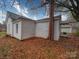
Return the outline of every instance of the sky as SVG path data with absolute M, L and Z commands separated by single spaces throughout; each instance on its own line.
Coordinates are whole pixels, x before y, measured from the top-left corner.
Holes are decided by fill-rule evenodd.
M 44 18 L 47 18 L 49 16 L 47 15 L 48 11 L 47 12 L 46 14 L 46 6 L 45 8 L 41 7 L 43 8 L 38 8 L 37 10 L 33 10 L 30 8 L 35 7 L 36 7 L 40 6 L 40 2 L 41 4 L 40 0 L 33 0 L 33 3 L 29 3 L 31 2 L 27 3 L 27 0 L 16 0 L 13 6 L 11 6 L 13 1 L 11 0 L 0 0 L 0 5 L 1 3 L 0 8 L 0 22 L 1 24 L 3 20 L 4 21 L 6 18 L 6 12 L 9 11 L 23 16 L 36 20 Z M 67 15 L 65 14 L 63 14 L 62 17 L 63 20 L 66 20 L 67 19 Z M 56 13 L 56 15 L 60 15 L 62 13 Z M 2 3 L 5 2 L 5 4 Z M 30 1 L 32 0 L 28 0 Z M 20 4 L 20 5 L 19 6 L 19 4 Z M 1 6 L 2 6 L 2 7 L 1 8 Z M 4 8 L 4 6 L 5 6 L 5 7 Z

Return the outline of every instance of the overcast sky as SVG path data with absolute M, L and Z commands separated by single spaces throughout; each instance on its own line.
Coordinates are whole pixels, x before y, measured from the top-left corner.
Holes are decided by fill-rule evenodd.
M 35 7 L 40 6 L 40 2 L 41 4 L 40 0 L 33 0 L 34 2 L 33 1 L 34 4 L 29 3 L 31 4 L 27 3 L 27 0 L 16 0 L 15 4 L 12 6 L 11 7 L 12 0 L 0 0 L 0 4 L 2 4 L 2 9 L 0 6 L 0 22 L 1 24 L 3 20 L 4 21 L 6 18 L 6 11 L 8 11 L 19 14 L 24 16 L 35 20 L 47 17 L 49 16 L 46 14 L 46 12 L 45 8 L 39 8 L 38 11 L 34 10 L 29 10 L 30 8 L 34 6 Z M 67 14 L 66 13 L 62 15 L 62 19 L 65 20 L 67 19 Z M 5 8 L 3 4 L 1 3 L 5 2 L 5 6 L 6 6 Z M 60 15 L 60 13 L 56 13 L 56 15 Z M 20 6 L 19 4 L 20 1 Z

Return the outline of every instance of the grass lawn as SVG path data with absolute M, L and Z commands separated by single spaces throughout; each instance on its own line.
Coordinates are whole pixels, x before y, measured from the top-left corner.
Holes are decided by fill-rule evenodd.
M 78 39 L 65 39 L 63 38 L 59 41 L 53 41 L 41 39 L 34 38 L 22 41 L 20 41 L 16 39 L 9 37 L 6 36 L 6 37 L 1 38 L 0 41 L 0 59 L 79 59 L 79 39 L 78 41 L 79 37 Z
M 0 32 L 0 37 L 2 37 L 6 35 L 6 32 Z

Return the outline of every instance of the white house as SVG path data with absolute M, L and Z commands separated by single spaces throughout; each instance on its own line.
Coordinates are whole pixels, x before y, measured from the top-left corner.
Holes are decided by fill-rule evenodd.
M 49 18 L 37 20 L 37 21 L 27 18 L 23 16 L 18 15 L 11 12 L 7 12 L 6 22 L 7 24 L 7 35 L 9 35 L 16 38 L 20 40 L 26 39 L 34 37 L 39 37 L 47 39 L 49 35 L 48 36 L 49 32 Z M 54 22 L 54 39 L 57 40 L 59 39 L 60 33 L 60 23 L 61 17 L 60 16 L 56 16 Z
M 62 35 L 61 33 L 62 36 L 65 31 L 67 36 L 68 35 L 76 32 L 79 28 L 79 22 L 75 22 L 77 21 L 72 19 L 70 20 L 62 21 L 61 24 L 61 31 Z

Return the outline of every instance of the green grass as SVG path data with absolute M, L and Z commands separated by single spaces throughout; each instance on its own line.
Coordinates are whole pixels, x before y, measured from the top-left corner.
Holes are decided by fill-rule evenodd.
M 78 31 L 74 34 L 77 36 L 79 36 L 79 31 Z
M 0 37 L 2 37 L 6 35 L 6 32 L 0 32 Z

